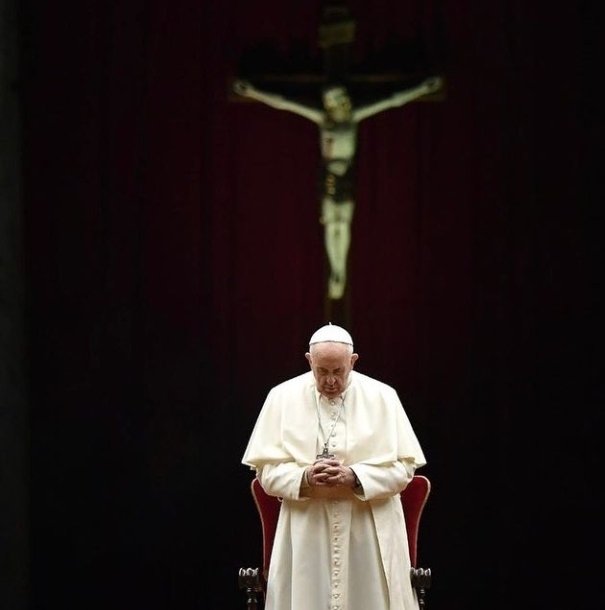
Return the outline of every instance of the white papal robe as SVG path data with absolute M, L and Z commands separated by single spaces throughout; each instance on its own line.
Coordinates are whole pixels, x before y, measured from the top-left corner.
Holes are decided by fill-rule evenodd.
M 241 462 L 254 470 L 267 494 L 283 498 L 275 537 L 269 572 L 265 610 L 417 610 L 418 602 L 410 580 L 410 560 L 403 512 L 399 496 L 418 468 L 427 462 L 398 395 L 392 387 L 353 370 L 342 400 L 328 400 L 317 392 L 313 375 L 310 371 L 276 386 L 269 391 L 251 435 Z M 358 495 L 349 489 L 304 488 L 304 469 L 314 462 L 326 439 L 331 453 L 353 469 L 361 483 L 363 491 Z

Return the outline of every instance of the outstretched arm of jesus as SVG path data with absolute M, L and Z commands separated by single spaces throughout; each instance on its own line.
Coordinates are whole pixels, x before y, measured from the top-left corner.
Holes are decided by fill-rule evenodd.
M 359 122 L 369 117 L 391 108 L 402 106 L 423 96 L 438 90 L 443 86 L 443 79 L 440 77 L 431 77 L 426 79 L 420 84 L 416 86 L 393 94 L 389 97 L 359 108 L 353 112 L 353 118 L 354 122 Z
M 233 89 L 237 94 L 263 103 L 274 108 L 291 112 L 299 115 L 310 120 L 319 125 L 323 119 L 323 113 L 312 107 L 286 98 L 280 95 L 260 90 L 253 86 L 250 82 L 243 80 L 236 80 L 233 85 Z

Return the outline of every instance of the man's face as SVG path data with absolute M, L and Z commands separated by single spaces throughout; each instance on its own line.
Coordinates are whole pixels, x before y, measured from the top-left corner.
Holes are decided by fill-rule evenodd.
M 327 342 L 313 345 L 306 356 L 315 379 L 317 388 L 323 395 L 329 398 L 338 397 L 346 388 L 350 371 L 352 370 L 359 355 L 352 353 L 351 347 L 343 343 Z

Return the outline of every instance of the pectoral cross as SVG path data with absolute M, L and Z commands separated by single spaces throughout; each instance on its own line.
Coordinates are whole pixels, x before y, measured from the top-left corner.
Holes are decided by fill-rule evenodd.
M 316 459 L 331 459 L 335 457 L 335 455 L 329 452 L 327 445 L 326 443 L 321 454 L 317 454 Z

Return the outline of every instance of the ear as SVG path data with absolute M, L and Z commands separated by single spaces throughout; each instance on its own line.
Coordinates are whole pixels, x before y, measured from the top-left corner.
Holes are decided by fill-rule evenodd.
M 312 363 L 311 355 L 308 351 L 306 354 L 305 352 L 305 357 L 311 367 Z
M 353 353 L 351 356 L 351 368 L 353 368 L 355 364 L 359 357 L 360 356 L 356 353 Z

